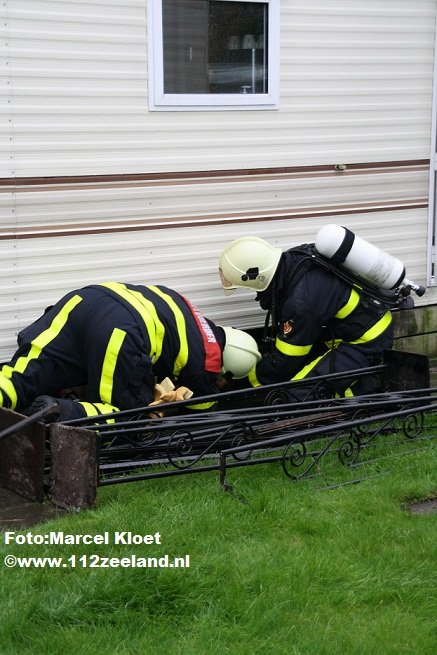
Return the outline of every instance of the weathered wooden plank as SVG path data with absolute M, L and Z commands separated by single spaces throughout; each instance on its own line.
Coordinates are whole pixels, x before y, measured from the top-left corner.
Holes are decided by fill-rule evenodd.
M 26 426 L 15 434 L 11 434 L 7 438 L 0 440 L 0 485 L 22 496 L 41 503 L 44 496 L 44 454 L 46 434 L 46 427 L 39 422 Z M 22 422 L 27 417 L 7 409 L 0 408 L 0 431 L 6 430 Z
M 60 507 L 68 509 L 83 509 L 93 507 L 96 501 L 96 494 L 98 475 L 97 446 L 94 432 L 74 427 L 67 426 L 55 423 L 50 426 L 51 475 L 50 496 L 53 503 Z

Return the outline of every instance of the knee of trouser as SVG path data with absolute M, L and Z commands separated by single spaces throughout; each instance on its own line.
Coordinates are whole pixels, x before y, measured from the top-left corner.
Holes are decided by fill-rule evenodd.
M 43 413 L 40 420 L 45 423 L 62 422 L 86 416 L 84 409 L 76 401 L 58 398 L 47 395 L 42 395 L 35 398 L 33 402 L 23 412 L 29 416 L 41 411 Z

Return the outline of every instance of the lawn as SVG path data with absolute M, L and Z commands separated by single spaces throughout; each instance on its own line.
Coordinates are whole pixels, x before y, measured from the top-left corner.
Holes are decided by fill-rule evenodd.
M 5 534 L 0 545 L 0 651 L 1 655 L 57 653 L 91 655 L 214 655 L 218 654 L 259 655 L 436 655 L 437 646 L 437 514 L 413 514 L 405 505 L 412 499 L 437 495 L 437 448 L 384 462 L 384 474 L 357 484 L 326 490 L 321 479 L 293 482 L 282 474 L 278 464 L 230 470 L 228 480 L 235 493 L 221 491 L 217 472 L 99 488 L 97 508 L 28 529 L 34 536 L 53 533 L 101 535 L 108 531 L 110 544 L 5 544 Z M 189 557 L 190 568 L 82 567 L 86 554 L 88 566 L 94 554 L 110 558 L 140 558 Z M 9 553 L 18 557 L 63 557 L 68 566 L 57 568 L 7 568 L 3 562 Z M 114 533 L 124 531 L 142 535 L 160 533 L 159 544 L 114 544 Z

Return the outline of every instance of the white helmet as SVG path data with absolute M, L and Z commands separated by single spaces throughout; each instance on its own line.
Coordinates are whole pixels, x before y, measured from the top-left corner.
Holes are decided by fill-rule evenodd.
M 249 372 L 261 359 L 261 354 L 259 353 L 257 344 L 254 338 L 246 332 L 230 327 L 225 327 L 221 326 L 225 333 L 226 340 L 223 352 L 223 372 L 230 372 L 235 380 L 245 377 Z
M 238 287 L 248 288 L 258 291 L 264 291 L 270 284 L 277 268 L 282 253 L 281 249 L 271 245 L 263 239 L 253 236 L 238 238 L 230 243 L 222 251 L 219 262 L 219 270 L 221 283 L 226 295 Z

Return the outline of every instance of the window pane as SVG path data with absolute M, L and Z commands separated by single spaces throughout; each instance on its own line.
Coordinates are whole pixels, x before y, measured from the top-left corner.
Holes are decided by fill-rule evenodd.
M 163 0 L 164 93 L 189 94 L 202 93 L 213 94 L 268 93 L 267 50 L 267 3 L 243 2 L 232 2 L 217 0 Z

